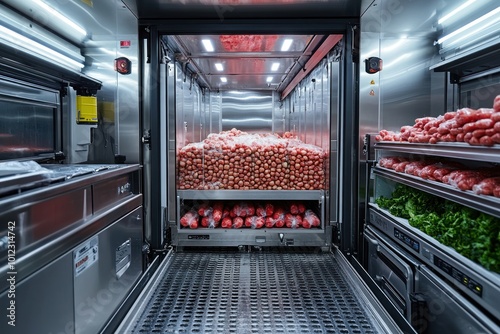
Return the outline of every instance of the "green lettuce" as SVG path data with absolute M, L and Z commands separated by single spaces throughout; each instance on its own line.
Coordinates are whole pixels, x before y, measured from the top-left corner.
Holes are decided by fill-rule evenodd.
M 500 273 L 500 219 L 476 210 L 398 183 L 390 198 L 380 197 L 375 200 L 378 206 L 389 211 L 392 215 L 407 219 L 410 225 L 420 230 L 445 245 L 453 248 L 459 253 L 489 270 Z

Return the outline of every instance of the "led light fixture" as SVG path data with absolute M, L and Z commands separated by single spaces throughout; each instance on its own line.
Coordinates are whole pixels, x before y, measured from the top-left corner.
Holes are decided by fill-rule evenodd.
M 277 71 L 280 65 L 280 63 L 273 63 L 271 67 L 271 71 Z
M 222 77 L 220 78 L 221 82 L 226 83 L 227 82 L 227 78 L 226 77 Z
M 221 71 L 223 71 L 223 67 L 222 63 L 215 63 L 215 66 L 216 70 Z
M 46 4 L 44 1 L 40 0 L 34 0 L 35 3 L 47 12 L 53 16 L 57 19 L 63 22 L 69 27 L 83 36 L 87 36 L 87 34 L 86 30 L 81 27 L 52 7 Z
M 270 76 L 266 78 L 266 82 L 268 82 L 269 83 L 273 81 L 273 77 L 271 76 Z
M 207 39 L 203 39 L 202 42 L 204 47 L 207 52 L 213 52 L 214 50 L 213 44 L 212 44 L 211 40 Z
M 500 7 L 495 8 L 497 9 L 491 11 L 475 20 L 467 24 L 445 36 L 441 37 L 437 42 L 437 44 L 441 44 L 446 41 L 451 39 L 459 34 L 459 38 L 454 41 L 462 40 L 467 37 L 469 37 L 474 34 L 484 30 L 486 28 L 498 22 L 500 19 L 498 15 L 496 15 L 500 13 Z M 472 28 L 476 28 L 476 29 L 471 31 Z M 465 32 L 469 33 L 463 34 Z
M 450 18 L 454 16 L 475 2 L 477 1 L 475 0 L 469 0 L 449 13 L 438 20 L 438 24 L 442 24 Z
M 281 49 L 281 51 L 288 51 L 290 48 L 293 42 L 293 39 L 285 39 L 283 42 Z
M 20 34 L 0 25 L 0 43 L 9 46 L 15 45 L 17 49 L 36 56 L 41 59 L 47 59 L 53 61 L 58 65 L 67 68 L 69 68 L 80 71 L 84 67 L 83 60 L 84 62 L 84 57 L 80 55 L 78 57 L 81 62 L 78 61 L 51 49 Z

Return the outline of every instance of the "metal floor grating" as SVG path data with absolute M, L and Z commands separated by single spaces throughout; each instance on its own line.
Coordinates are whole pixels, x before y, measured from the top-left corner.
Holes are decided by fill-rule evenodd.
M 332 254 L 307 252 L 295 253 L 271 252 L 221 252 L 209 251 L 200 253 L 188 252 L 174 253 L 171 264 L 134 328 L 133 333 L 223 333 L 251 334 L 256 333 L 377 333 L 376 329 L 349 285 L 342 275 L 342 270 Z

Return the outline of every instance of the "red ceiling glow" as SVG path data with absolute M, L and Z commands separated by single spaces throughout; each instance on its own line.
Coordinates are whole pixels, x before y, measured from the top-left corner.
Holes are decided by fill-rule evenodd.
M 225 51 L 236 52 L 257 52 L 274 51 L 274 47 L 277 39 L 278 39 L 278 35 L 222 35 L 219 37 L 222 45 Z

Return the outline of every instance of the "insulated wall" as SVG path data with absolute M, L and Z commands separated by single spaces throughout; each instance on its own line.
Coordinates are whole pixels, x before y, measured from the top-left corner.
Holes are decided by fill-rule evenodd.
M 328 150 L 330 143 L 330 121 L 333 121 L 333 127 L 336 131 L 336 118 L 338 97 L 331 91 L 333 81 L 338 80 L 338 66 L 331 60 L 325 59 L 305 78 L 283 102 L 285 110 L 286 122 L 286 130 L 297 134 L 300 139 L 308 144 L 316 145 Z M 336 132 L 332 135 L 336 138 Z M 330 114 L 331 107 L 333 115 Z
M 330 154 L 327 159 L 326 177 L 327 181 L 326 189 L 330 189 L 330 204 L 328 217 L 331 223 L 335 223 L 337 219 L 337 160 L 338 121 L 339 101 L 339 62 L 331 53 L 299 84 L 285 100 L 281 101 L 275 109 L 275 116 L 284 116 L 285 131 L 289 131 L 297 135 L 299 139 L 308 144 L 319 146 Z M 280 120 L 276 118 L 274 122 L 279 126 Z
M 268 133 L 272 132 L 272 118 L 273 96 L 272 91 L 221 91 L 222 101 L 222 106 L 221 110 L 222 120 L 222 130 L 225 131 L 235 128 L 239 130 L 251 133 Z
M 360 161 L 359 168 L 359 209 L 364 207 L 366 191 L 366 165 L 364 161 L 367 157 L 363 151 L 363 140 L 366 134 L 376 134 L 381 128 L 398 132 L 403 124 L 413 124 L 416 118 L 427 116 L 437 116 L 446 110 L 446 74 L 436 73 L 428 69 L 435 61 L 437 50 L 433 43 L 435 36 L 435 29 L 429 19 L 437 11 L 433 4 L 424 5 L 420 2 L 410 1 L 378 1 L 364 1 L 362 8 L 366 8 L 361 18 L 359 77 L 359 152 Z M 367 73 L 365 67 L 366 60 L 371 57 L 379 57 L 383 63 L 382 70 L 377 73 Z

